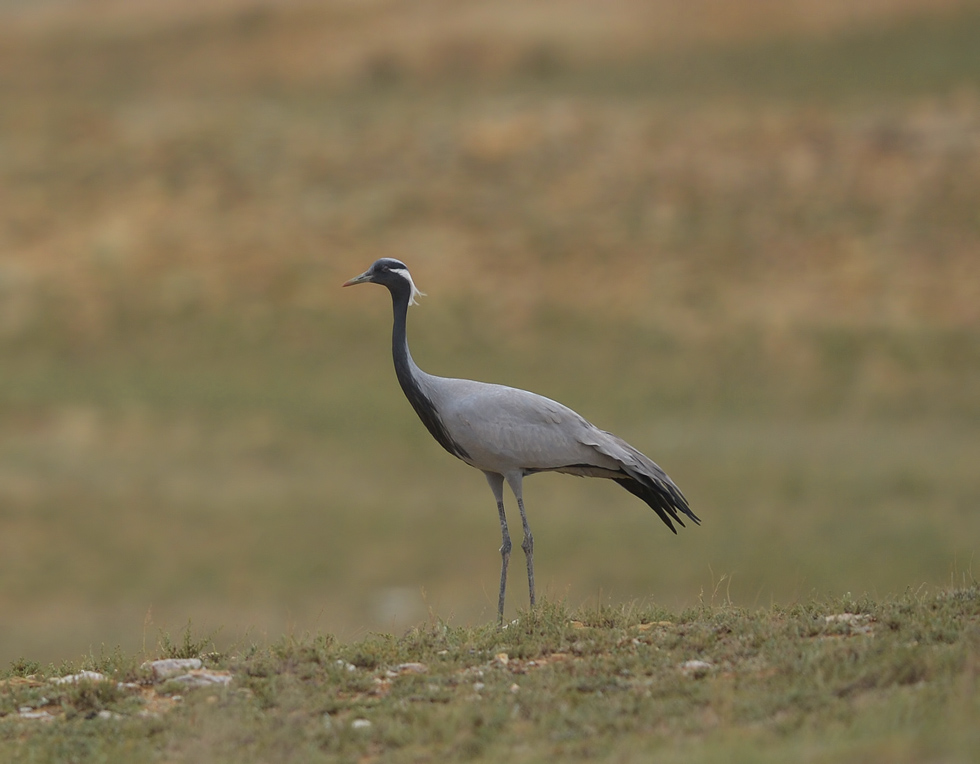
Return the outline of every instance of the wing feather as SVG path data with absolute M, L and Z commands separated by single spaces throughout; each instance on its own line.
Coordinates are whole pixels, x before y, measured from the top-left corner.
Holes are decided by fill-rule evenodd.
M 699 525 L 701 521 L 691 510 L 686 498 L 665 472 L 654 462 L 628 443 L 612 433 L 592 427 L 582 442 L 593 447 L 600 453 L 616 461 L 621 467 L 626 477 L 617 480 L 625 489 L 642 499 L 655 510 L 668 527 L 674 531 L 671 519 L 684 526 L 678 512 L 682 513 Z
M 465 461 L 480 469 L 501 474 L 554 471 L 612 479 L 652 507 L 673 532 L 673 521 L 683 526 L 682 514 L 699 524 L 700 520 L 692 511 L 680 490 L 660 467 L 641 452 L 619 437 L 596 427 L 571 409 L 555 401 L 524 390 L 471 381 L 430 377 L 432 395 L 439 398 L 438 406 L 449 434 L 466 452 Z

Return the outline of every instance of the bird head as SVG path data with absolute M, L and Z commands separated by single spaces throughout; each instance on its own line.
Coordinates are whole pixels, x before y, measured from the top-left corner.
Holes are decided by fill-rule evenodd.
M 409 304 L 417 304 L 415 297 L 424 295 L 415 285 L 411 275 L 403 262 L 392 258 L 383 258 L 374 262 L 368 270 L 344 283 L 344 287 L 365 283 L 376 283 L 387 287 L 393 294 L 399 291 L 407 289 L 409 294 Z

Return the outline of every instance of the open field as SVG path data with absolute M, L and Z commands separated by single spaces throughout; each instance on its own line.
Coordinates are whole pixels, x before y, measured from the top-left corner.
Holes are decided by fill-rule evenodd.
M 6 761 L 194 762 L 473 761 L 858 762 L 976 761 L 980 747 L 980 592 L 975 585 L 924 596 L 910 593 L 881 601 L 847 598 L 752 610 L 704 603 L 675 614 L 657 606 L 596 607 L 573 612 L 548 601 L 499 630 L 491 624 L 469 629 L 431 620 L 399 636 L 375 635 L 345 644 L 323 634 L 290 634 L 262 647 L 244 644 L 224 653 L 214 652 L 206 637 L 188 630 L 162 642 L 159 654 L 180 660 L 202 656 L 206 667 L 195 674 L 179 668 L 167 679 L 136 656 L 114 651 L 46 670 L 22 661 L 0 676 L 0 756 Z M 56 681 L 81 670 L 96 672 L 71 683 Z M 189 689 L 193 678 L 212 684 Z
M 526 483 L 541 590 L 573 607 L 638 600 L 682 612 L 717 590 L 738 607 L 788 607 L 826 597 L 885 598 L 974 580 L 980 525 L 980 8 L 974 3 L 871 2 L 859 15 L 847 4 L 795 2 L 796 15 L 753 1 L 734 19 L 714 3 L 617 4 L 618 14 L 597 17 L 587 3 L 558 18 L 548 4 L 425 3 L 412 13 L 397 4 L 227 4 L 133 14 L 125 3 L 0 6 L 0 280 L 0 667 L 19 659 L 55 664 L 117 645 L 129 656 L 192 619 L 223 651 L 246 640 L 275 642 L 285 631 L 333 632 L 346 645 L 377 629 L 397 634 L 429 617 L 466 629 L 492 620 L 499 561 L 497 517 L 483 478 L 439 451 L 400 395 L 388 360 L 388 297 L 379 290 L 337 288 L 382 254 L 404 258 L 427 297 L 410 315 L 413 354 L 425 370 L 524 386 L 563 401 L 646 451 L 676 479 L 705 523 L 672 538 L 642 504 L 609 484 L 542 475 Z M 514 614 L 527 596 L 515 571 L 507 607 Z

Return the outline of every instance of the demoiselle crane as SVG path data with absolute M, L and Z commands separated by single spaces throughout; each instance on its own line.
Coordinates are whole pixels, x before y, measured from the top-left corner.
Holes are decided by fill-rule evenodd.
M 503 485 L 506 480 L 516 498 L 521 516 L 531 607 L 535 605 L 533 542 L 522 497 L 522 479 L 529 475 L 546 471 L 611 479 L 648 504 L 675 535 L 674 521 L 683 526 L 680 513 L 701 524 L 678 487 L 657 464 L 622 439 L 596 427 L 566 406 L 531 392 L 500 385 L 431 375 L 421 370 L 412 359 L 407 342 L 406 325 L 408 308 L 420 294 L 405 264 L 393 258 L 381 258 L 366 271 L 344 283 L 343 287 L 370 282 L 388 287 L 393 303 L 392 351 L 397 379 L 410 403 L 435 440 L 450 453 L 484 473 L 497 503 L 502 537 L 498 621 L 502 624 L 508 565 L 512 546 L 504 506 Z

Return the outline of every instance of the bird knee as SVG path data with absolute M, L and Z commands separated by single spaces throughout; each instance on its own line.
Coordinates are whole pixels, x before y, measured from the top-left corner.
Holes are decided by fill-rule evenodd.
M 499 550 L 503 558 L 509 557 L 512 548 L 512 544 L 510 538 L 505 538 Z
M 533 554 L 533 537 L 529 531 L 525 536 L 522 544 L 522 548 L 527 556 Z

